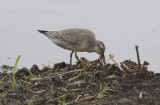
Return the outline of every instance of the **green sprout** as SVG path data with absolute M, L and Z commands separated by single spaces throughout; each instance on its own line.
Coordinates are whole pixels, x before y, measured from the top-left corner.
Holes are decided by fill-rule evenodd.
M 41 64 L 45 67 L 50 68 L 51 68 L 51 64 L 53 64 L 53 63 L 48 61 L 48 65 Z
M 109 76 L 106 78 L 112 79 L 116 77 L 114 74 Z
M 101 71 L 95 70 L 94 71 L 94 78 L 96 74 L 100 72 Z
M 18 56 L 18 57 L 15 63 L 14 70 L 13 78 L 13 82 L 12 87 L 13 85 L 13 91 L 15 89 L 16 81 L 15 76 L 18 63 L 21 56 L 22 55 Z
M 8 73 L 5 77 L 0 80 L 0 84 L 4 85 L 3 84 L 3 80 L 8 76 L 10 75 Z
M 6 102 L 7 100 L 5 96 L 6 96 L 6 93 L 0 93 L 1 98 L 0 101 L 1 103 L 2 101 Z
M 27 101 L 28 105 L 32 105 L 33 101 L 33 99 L 27 99 Z
M 102 90 L 102 86 L 100 82 L 100 92 L 96 94 L 99 95 L 96 97 L 101 99 L 107 95 L 105 94 L 109 94 L 108 91 L 113 91 L 113 89 L 111 89 L 108 85 L 107 83 L 103 89 Z
M 54 92 L 53 87 L 53 83 L 51 86 L 51 90 L 50 88 L 52 95 Z

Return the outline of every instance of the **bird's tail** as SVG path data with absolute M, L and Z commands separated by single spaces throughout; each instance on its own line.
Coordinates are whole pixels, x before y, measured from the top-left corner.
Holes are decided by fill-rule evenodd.
M 36 30 L 39 32 L 46 35 L 48 31 L 42 30 Z

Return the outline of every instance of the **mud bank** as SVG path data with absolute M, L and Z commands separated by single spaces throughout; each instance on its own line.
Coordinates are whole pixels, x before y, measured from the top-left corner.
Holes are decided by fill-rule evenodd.
M 45 67 L 40 70 L 37 65 L 33 65 L 29 72 L 27 68 L 23 68 L 17 71 L 15 75 L 15 79 L 16 83 L 14 84 L 13 80 L 14 74 L 5 72 L 0 73 L 0 105 L 100 105 L 98 104 L 105 105 L 160 105 L 160 73 L 155 73 L 151 71 L 147 70 L 147 66 L 143 67 L 142 71 L 139 70 L 137 63 L 129 60 L 126 60 L 120 65 L 124 71 L 123 72 L 113 64 L 106 64 L 103 68 L 96 65 L 96 66 L 89 67 L 82 64 L 78 64 L 71 67 L 64 62 L 58 63 L 53 66 L 55 67 Z

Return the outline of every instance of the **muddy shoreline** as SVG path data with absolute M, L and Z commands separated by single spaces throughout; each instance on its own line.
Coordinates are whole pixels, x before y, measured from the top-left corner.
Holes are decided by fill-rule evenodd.
M 125 72 L 124 73 L 117 67 L 113 64 L 106 64 L 103 68 L 98 65 L 92 67 L 88 67 L 84 65 L 80 64 L 75 65 L 70 68 L 70 65 L 63 62 L 55 64 L 54 67 L 45 67 L 40 70 L 37 65 L 33 65 L 29 72 L 27 68 L 23 68 L 18 70 L 15 75 L 16 83 L 13 90 L 13 80 L 14 74 L 5 72 L 0 73 L 0 105 L 93 105 L 152 105 L 160 105 L 160 73 L 155 73 L 151 71 L 148 71 L 146 66 L 140 71 L 137 69 L 138 65 L 137 63 L 126 59 L 123 63 L 122 61 L 120 66 L 121 66 Z M 129 69 L 127 69 L 124 65 L 125 64 Z

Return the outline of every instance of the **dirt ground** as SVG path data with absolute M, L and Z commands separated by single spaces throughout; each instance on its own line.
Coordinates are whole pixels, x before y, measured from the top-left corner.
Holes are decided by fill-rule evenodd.
M 147 70 L 147 66 L 143 67 L 142 71 L 139 70 L 137 63 L 129 60 L 125 60 L 124 62 L 121 62 L 121 66 L 125 72 L 119 71 L 121 70 L 114 65 L 116 64 L 107 64 L 103 67 L 100 67 L 97 65 L 90 67 L 86 65 L 78 64 L 71 67 L 70 65 L 63 62 L 55 64 L 54 67 L 47 66 L 40 70 L 37 65 L 33 65 L 29 72 L 26 67 L 19 70 L 15 75 L 16 85 L 13 84 L 13 79 L 14 73 L 0 73 L 0 105 L 160 105 L 160 73 L 155 73 L 151 71 Z

